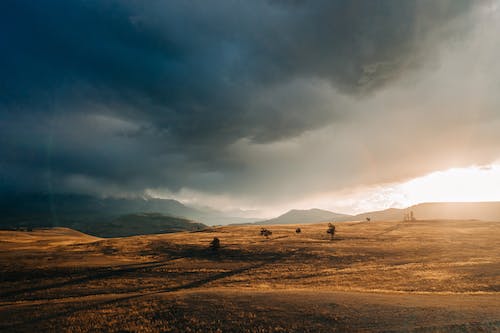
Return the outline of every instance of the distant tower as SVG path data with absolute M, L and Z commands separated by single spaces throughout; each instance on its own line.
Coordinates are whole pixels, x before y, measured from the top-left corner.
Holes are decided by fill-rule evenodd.
M 408 211 L 404 213 L 404 221 L 408 222 L 409 221 L 415 221 L 416 219 L 414 215 L 413 211 L 409 211 L 408 213 Z

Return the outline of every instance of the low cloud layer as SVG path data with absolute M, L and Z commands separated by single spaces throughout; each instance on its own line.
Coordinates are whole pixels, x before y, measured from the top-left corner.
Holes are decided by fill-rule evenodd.
M 218 206 L 262 207 L 285 204 L 348 189 L 404 180 L 444 168 L 488 163 L 500 158 L 499 110 L 500 67 L 497 63 L 500 53 L 497 36 L 500 15 L 497 2 L 441 1 L 264 1 L 241 2 L 227 1 L 61 1 L 39 2 L 19 0 L 0 3 L 0 42 L 3 52 L 0 61 L 0 187 L 2 191 L 50 191 L 124 196 L 159 193 L 188 200 L 195 198 Z

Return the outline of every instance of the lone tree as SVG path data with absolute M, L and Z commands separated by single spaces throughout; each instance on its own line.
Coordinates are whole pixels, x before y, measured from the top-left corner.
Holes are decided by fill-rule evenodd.
M 263 236 L 265 236 L 267 239 L 271 234 L 272 236 L 272 232 L 269 230 L 265 228 L 261 228 L 260 234 Z
M 302 233 L 301 232 L 301 228 L 299 227 L 297 228 L 296 228 L 295 232 L 298 234 Z
M 370 217 L 366 217 L 366 221 L 369 222 L 371 221 L 371 218 Z
M 220 248 L 220 241 L 218 237 L 214 237 L 212 241 L 210 243 L 210 249 L 215 252 L 219 250 Z
M 330 239 L 333 240 L 335 232 L 335 226 L 331 223 L 329 223 L 328 226 L 328 228 L 326 232 L 329 234 L 330 234 Z

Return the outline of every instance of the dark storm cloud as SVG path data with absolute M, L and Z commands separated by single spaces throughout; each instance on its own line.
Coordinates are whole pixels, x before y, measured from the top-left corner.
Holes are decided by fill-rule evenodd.
M 472 10 L 470 1 L 445 0 L 437 1 L 214 1 L 39 1 L 7 0 L 0 3 L 0 43 L 2 47 L 0 62 L 0 143 L 2 151 L 0 187 L 45 189 L 48 182 L 60 190 L 72 190 L 99 185 L 102 192 L 112 188 L 140 191 L 149 187 L 163 187 L 173 190 L 188 187 L 209 192 L 232 186 L 228 180 L 236 177 L 245 179 L 248 160 L 231 152 L 239 140 L 267 144 L 288 139 L 348 118 L 349 111 L 340 98 L 330 97 L 332 92 L 354 99 L 363 98 L 432 61 L 434 46 L 465 33 L 469 26 L 459 19 Z

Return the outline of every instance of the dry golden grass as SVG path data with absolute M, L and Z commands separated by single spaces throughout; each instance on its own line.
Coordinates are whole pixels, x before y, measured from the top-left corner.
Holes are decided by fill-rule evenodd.
M 24 232 L 0 231 L 0 264 L 3 268 L 1 275 L 0 331 L 60 331 L 83 332 L 95 331 L 194 332 L 240 331 L 261 332 L 300 332 L 416 330 L 433 331 L 500 331 L 500 223 L 471 221 L 416 221 L 412 222 L 384 222 L 338 223 L 334 240 L 330 242 L 326 224 L 301 226 L 302 234 L 296 234 L 294 225 L 268 226 L 274 232 L 268 239 L 259 235 L 259 226 L 226 226 L 205 231 L 108 239 L 100 239 L 62 228 Z M 212 237 L 220 238 L 222 247 L 216 254 L 207 249 Z

